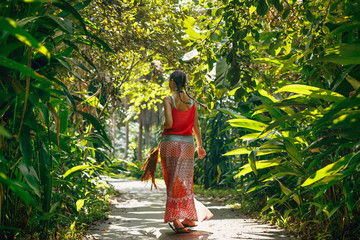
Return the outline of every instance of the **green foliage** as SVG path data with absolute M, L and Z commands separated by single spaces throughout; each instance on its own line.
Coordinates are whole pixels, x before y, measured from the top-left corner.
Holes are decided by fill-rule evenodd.
M 77 84 L 72 76 L 81 79 L 79 69 L 89 72 L 93 65 L 89 58 L 79 49 L 81 44 L 96 45 L 100 48 L 110 50 L 105 42 L 89 32 L 79 11 L 88 5 L 90 1 L 73 5 L 65 1 L 7 1 L 0 2 L 0 60 L 1 70 L 0 93 L 2 97 L 0 101 L 0 215 L 0 239 L 11 239 L 30 236 L 34 239 L 43 239 L 68 238 L 67 231 L 83 227 L 79 223 L 88 222 L 104 215 L 95 212 L 107 208 L 105 201 L 108 196 L 107 190 L 99 187 L 101 184 L 99 174 L 103 172 L 102 164 L 95 162 L 95 152 L 106 156 L 106 150 L 110 149 L 110 141 L 99 119 L 84 111 L 86 103 L 80 94 L 75 94 Z M 98 199 L 99 194 L 104 195 L 103 199 Z M 102 147 L 96 149 L 95 144 Z
M 189 85 L 193 93 L 208 105 L 209 111 L 199 110 L 207 156 L 204 160 L 195 160 L 195 180 L 207 188 L 228 187 L 237 188 L 240 195 L 241 206 L 261 211 L 270 220 L 284 226 L 290 222 L 298 224 L 298 231 L 310 238 L 344 238 L 358 234 L 360 229 L 359 172 L 360 71 L 359 58 L 360 7 L 357 0 L 322 0 L 316 1 L 260 0 L 195 1 L 185 4 L 174 1 L 71 1 L 17 1 L 7 0 L 0 3 L 0 96 L 0 222 L 3 238 L 10 239 L 26 234 L 22 229 L 37 233 L 35 238 L 76 238 L 73 234 L 82 222 L 88 222 L 106 207 L 97 194 L 107 195 L 99 186 L 99 175 L 106 170 L 129 170 L 129 175 L 139 176 L 141 163 L 109 159 L 110 140 L 103 125 L 106 114 L 120 107 L 122 97 L 131 105 L 130 111 L 123 111 L 121 118 L 128 120 L 145 109 L 156 109 L 166 93 L 164 81 L 169 71 L 180 67 L 189 73 Z M 57 225 L 70 227 L 71 233 L 57 229 Z M 155 59 L 163 64 L 163 69 L 155 66 Z
M 199 1 L 198 8 L 204 9 L 203 14 L 199 14 L 191 27 L 202 35 L 201 39 L 189 38 L 191 48 L 197 51 L 187 66 L 194 74 L 192 81 L 197 82 L 199 86 L 207 88 L 207 100 L 212 111 L 208 116 L 206 123 L 209 128 L 206 133 L 219 130 L 211 123 L 215 120 L 229 123 L 221 126 L 222 134 L 229 133 L 228 141 L 219 147 L 232 147 L 220 160 L 210 157 L 210 161 L 227 162 L 230 156 L 239 169 L 220 172 L 222 176 L 230 175 L 236 178 L 232 186 L 238 186 L 242 199 L 242 206 L 246 206 L 246 201 L 256 199 L 257 205 L 251 207 L 256 210 L 262 210 L 263 214 L 282 225 L 288 222 L 296 223 L 298 231 L 310 238 L 346 238 L 359 234 L 359 170 L 358 165 L 359 121 L 359 64 L 358 57 L 360 5 L 355 1 L 326 0 L 316 1 L 265 1 L 232 0 L 228 1 Z M 232 109 L 226 113 L 233 119 L 226 117 L 218 118 L 219 101 L 225 102 Z M 219 139 L 212 137 L 207 140 L 207 151 L 213 151 L 213 144 Z M 217 177 L 214 173 L 210 181 L 216 181 Z M 207 173 L 205 168 L 197 174 Z

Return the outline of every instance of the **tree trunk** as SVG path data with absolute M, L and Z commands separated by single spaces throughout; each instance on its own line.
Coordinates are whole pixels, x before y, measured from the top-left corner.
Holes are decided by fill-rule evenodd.
M 124 148 L 125 146 L 124 155 L 124 159 L 127 159 L 128 157 L 128 153 L 129 137 L 129 125 L 130 124 L 126 123 L 125 130 L 125 144 Z
M 143 118 L 145 133 L 145 145 L 146 147 L 150 147 L 150 125 L 153 124 L 153 111 L 151 110 L 146 109 L 143 113 L 144 113 Z
M 143 123 L 142 119 L 143 115 L 144 114 L 140 113 L 138 119 L 139 127 L 138 136 L 137 153 L 137 159 L 138 161 L 142 161 L 142 147 L 143 133 L 142 135 L 143 127 Z
M 128 153 L 129 137 L 129 125 L 127 121 L 125 128 L 125 144 L 124 149 L 125 147 L 124 152 L 124 159 L 127 159 L 128 157 Z M 124 106 L 127 111 L 128 108 L 128 101 L 127 97 L 125 97 L 124 102 Z
M 150 145 L 150 129 L 149 128 L 145 128 L 145 144 L 148 148 Z
M 116 111 L 113 111 L 112 115 L 111 119 L 112 117 L 112 140 L 113 152 L 113 156 L 115 156 L 115 152 L 116 152 L 115 148 L 116 132 Z

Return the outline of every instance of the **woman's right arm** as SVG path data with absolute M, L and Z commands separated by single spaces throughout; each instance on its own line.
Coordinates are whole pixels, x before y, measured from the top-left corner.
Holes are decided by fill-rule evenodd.
M 170 97 L 165 97 L 163 101 L 164 107 L 165 117 L 165 121 L 163 125 L 163 129 L 168 129 L 172 127 L 173 123 L 172 113 L 171 108 L 172 110 L 171 101 Z
M 197 110 L 195 110 L 194 125 L 194 129 L 195 137 L 197 144 L 197 152 L 200 159 L 204 158 L 206 154 L 205 150 L 202 146 L 201 132 L 200 127 L 199 121 L 198 118 Z

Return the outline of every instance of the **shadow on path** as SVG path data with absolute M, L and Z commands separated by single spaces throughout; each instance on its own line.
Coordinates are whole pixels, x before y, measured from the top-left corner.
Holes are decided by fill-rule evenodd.
M 207 198 L 201 197 L 196 198 L 207 206 L 214 215 L 210 220 L 198 223 L 197 227 L 191 229 L 191 233 L 176 234 L 163 222 L 165 201 L 166 201 L 166 190 L 164 184 L 159 184 L 159 190 L 150 190 L 150 184 L 143 183 L 139 181 L 132 181 L 121 179 L 106 179 L 118 190 L 122 193 L 113 202 L 111 209 L 111 214 L 108 219 L 98 223 L 89 229 L 86 239 L 99 239 L 103 240 L 118 239 L 124 240 L 133 239 L 139 240 L 162 239 L 164 240 L 169 239 L 180 240 L 184 239 L 191 240 L 210 240 L 219 239 L 223 240 L 232 239 L 265 239 L 280 240 L 297 239 L 290 236 L 287 232 L 276 227 L 259 223 L 252 219 L 249 219 L 238 210 L 230 209 L 222 205 Z

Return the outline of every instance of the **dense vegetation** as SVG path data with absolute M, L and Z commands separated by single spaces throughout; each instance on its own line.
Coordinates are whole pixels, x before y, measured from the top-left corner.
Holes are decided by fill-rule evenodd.
M 197 159 L 195 163 L 195 181 L 207 188 L 225 187 L 238 190 L 241 208 L 262 212 L 263 217 L 300 233 L 306 239 L 349 239 L 359 237 L 360 221 L 359 129 L 360 45 L 360 3 L 356 0 L 222 0 L 186 2 L 153 0 L 131 1 L 111 0 L 101 1 L 29 0 L 23 1 L 8 0 L 0 2 L 0 94 L 0 237 L 6 239 L 23 238 L 76 238 L 75 232 L 82 229 L 82 224 L 101 218 L 110 189 L 101 180 L 100 174 L 124 173 L 140 177 L 141 158 L 156 144 L 160 132 L 161 114 L 161 97 L 167 94 L 167 77 L 173 69 L 183 68 L 189 75 L 189 90 L 202 102 L 208 104 L 208 109 L 199 110 L 207 156 L 204 161 Z
M 360 6 L 358 1 L 298 1 L 261 0 L 257 1 L 225 1 L 206 4 L 208 14 L 198 17 L 195 26 L 201 32 L 193 36 L 193 47 L 197 53 L 193 55 L 195 80 L 207 74 L 213 77 L 209 100 L 214 108 L 209 117 L 203 120 L 209 125 L 206 134 L 208 152 L 205 186 L 233 183 L 232 175 L 236 180 L 232 185 L 240 191 L 243 207 L 260 210 L 283 226 L 295 222 L 299 230 L 309 237 L 318 239 L 327 238 L 339 239 L 346 238 L 357 238 L 360 226 L 359 181 L 359 109 L 359 62 L 360 38 L 359 20 Z M 234 149 L 223 156 L 240 156 L 232 159 L 218 157 L 230 147 Z M 224 121 L 229 123 L 231 127 L 225 128 Z M 216 72 L 212 71 L 214 63 Z
M 93 63 L 81 48 L 82 44 L 110 50 L 105 42 L 87 30 L 84 19 L 80 16 L 79 11 L 88 5 L 89 1 L 71 5 L 64 1 L 55 1 L 51 4 L 44 1 L 34 1 L 30 3 L 19 1 L 2 1 L 0 22 L 1 28 L 1 52 L 0 57 L 1 73 L 1 113 L 0 196 L 0 239 L 12 239 L 21 234 L 36 239 L 63 238 L 70 239 L 78 222 L 90 222 L 102 216 L 106 205 L 102 199 L 98 199 L 100 192 L 104 199 L 108 197 L 107 190 L 100 188 L 98 175 L 102 172 L 103 164 L 109 160 L 105 152 L 111 148 L 111 143 L 99 119 L 88 113 L 87 106 L 92 97 L 84 95 L 85 75 L 95 70 Z M 104 156 L 104 162 L 97 162 L 94 157 L 98 154 Z

